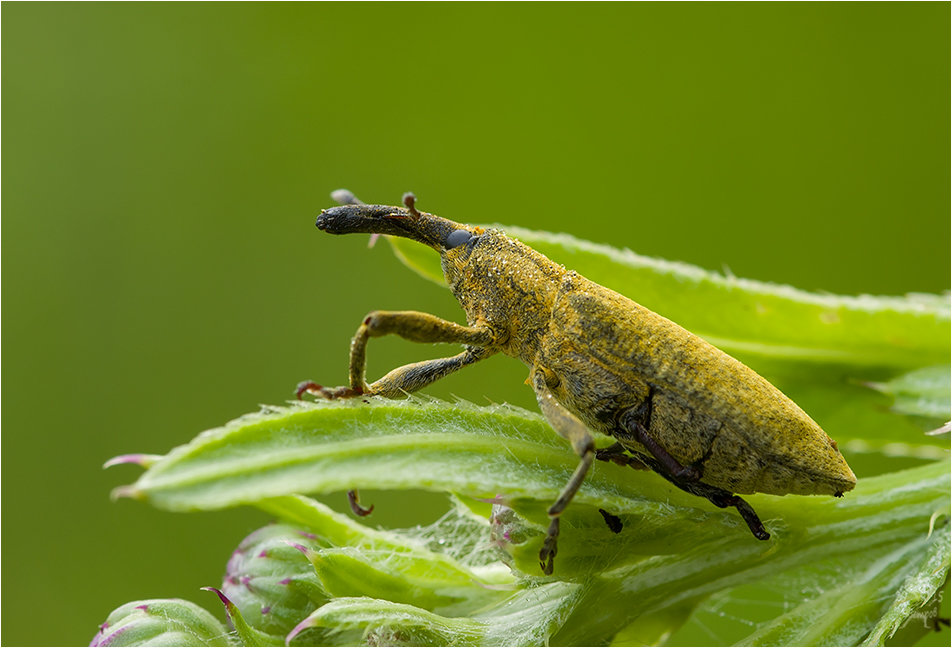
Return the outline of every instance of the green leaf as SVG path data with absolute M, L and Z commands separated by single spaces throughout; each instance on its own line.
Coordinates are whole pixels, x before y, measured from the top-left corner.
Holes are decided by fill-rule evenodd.
M 466 618 L 455 619 L 441 616 L 407 604 L 369 598 L 340 598 L 313 612 L 295 631 L 316 627 L 334 629 L 340 632 L 360 630 L 361 644 L 366 645 L 455 646 L 471 646 L 482 645 L 481 640 L 485 635 L 484 628 L 479 622 Z
M 599 575 L 586 598 L 553 641 L 561 643 L 598 643 L 606 637 L 591 630 L 623 618 L 631 621 L 703 595 L 721 592 L 724 598 L 740 601 L 731 631 L 757 629 L 751 637 L 720 631 L 718 643 L 744 642 L 755 645 L 854 645 L 869 632 L 889 606 L 890 599 L 905 580 L 921 572 L 918 557 L 929 544 L 929 520 L 937 511 L 948 520 L 949 463 L 944 462 L 862 481 L 845 500 L 787 497 L 773 499 L 772 506 L 754 505 L 772 521 L 766 523 L 776 537 L 767 544 L 726 537 L 702 536 L 691 549 L 643 558 L 621 558 L 618 566 Z M 770 595 L 783 597 L 767 616 L 760 618 L 750 612 L 751 603 Z M 947 521 L 935 542 L 949 541 Z M 943 579 L 949 568 L 946 560 L 936 576 Z M 677 632 L 670 640 L 673 645 L 691 644 L 680 640 Z M 722 612 L 723 600 L 714 607 Z M 826 595 L 835 588 L 840 594 Z
M 947 439 L 924 435 L 930 421 L 949 416 L 949 312 L 947 296 L 836 297 L 734 278 L 552 234 L 508 229 L 546 255 L 674 320 L 748 362 L 801 404 L 836 439 L 860 480 L 846 498 L 747 496 L 773 536 L 767 543 L 755 540 L 733 509 L 722 510 L 680 491 L 655 474 L 597 462 L 563 517 L 555 575 L 542 579 L 537 556 L 549 522 L 547 511 L 577 466 L 577 458 L 539 415 L 512 407 L 445 403 L 417 397 L 395 402 L 369 398 L 268 408 L 202 434 L 165 456 L 128 455 L 115 461 L 148 468 L 135 484 L 115 490 L 169 510 L 209 510 L 251 504 L 307 531 L 308 543 L 285 539 L 284 549 L 300 552 L 300 564 L 284 551 L 246 565 L 249 576 L 275 569 L 264 585 L 282 584 L 277 574 L 294 573 L 304 588 L 297 598 L 282 598 L 280 628 L 294 644 L 531 645 L 607 644 L 872 645 L 917 638 L 924 630 L 910 621 L 935 617 L 939 590 L 949 575 L 950 468 Z M 298 493 L 337 493 L 354 488 L 424 489 L 455 494 L 450 512 L 430 526 L 404 530 L 372 529 Z M 252 611 L 236 625 L 243 643 L 275 642 L 276 630 L 259 611 L 284 589 L 263 587 L 247 596 Z M 390 242 L 406 264 L 441 282 L 438 256 L 401 238 Z M 607 527 L 603 510 L 621 520 L 620 534 Z M 280 540 L 270 529 L 259 532 L 264 543 Z
M 950 382 L 950 372 L 948 366 L 932 366 L 911 371 L 886 382 L 879 383 L 871 382 L 868 386 L 892 397 L 894 401 L 892 409 L 898 413 L 945 421 L 949 420 L 952 407 L 950 403 L 950 393 L 952 389 Z
M 630 251 L 580 240 L 566 234 L 555 234 L 508 226 L 496 226 L 552 259 L 672 320 L 728 352 L 790 360 L 847 363 L 859 366 L 907 367 L 948 362 L 950 347 L 950 313 L 948 296 L 912 294 L 905 297 L 845 296 L 811 293 L 786 286 L 722 275 L 687 264 L 642 256 Z M 399 259 L 428 279 L 443 283 L 438 254 L 420 244 L 403 238 L 388 237 Z
M 563 622 L 581 589 L 578 585 L 555 582 L 525 588 L 511 595 L 499 604 L 471 617 L 446 617 L 411 605 L 369 598 L 339 598 L 314 612 L 299 628 L 322 627 L 338 629 L 342 631 L 360 629 L 362 643 L 366 645 L 455 646 L 545 645 L 548 639 Z
M 438 553 L 422 550 L 398 552 L 363 548 L 339 548 L 314 551 L 307 554 L 326 592 L 333 597 L 372 596 L 399 603 L 411 603 L 418 607 L 444 614 L 461 614 L 499 599 L 496 590 L 474 588 L 477 576 L 454 561 Z
M 155 463 L 130 487 L 123 487 L 120 493 L 141 498 L 160 508 L 179 511 L 219 509 L 291 493 L 335 492 L 356 488 L 418 488 L 490 498 L 501 492 L 511 499 L 555 500 L 578 461 L 563 440 L 555 435 L 540 415 L 510 406 L 479 407 L 462 402 L 452 404 L 416 397 L 403 401 L 379 399 L 324 401 L 296 404 L 245 416 L 214 430 L 208 430 Z M 721 519 L 728 527 L 735 526 L 736 517 L 703 505 L 696 497 L 680 493 L 652 474 L 638 473 L 609 464 L 600 464 L 585 481 L 575 500 L 643 513 L 652 508 L 649 500 L 667 499 L 673 507 L 687 507 L 699 524 Z
M 769 645 L 880 645 L 926 601 L 911 600 L 896 592 L 901 583 L 920 580 L 924 577 L 922 555 L 933 557 L 939 544 L 948 545 L 950 539 L 947 528 L 930 540 L 924 535 L 898 542 L 884 542 L 882 547 L 865 547 L 858 551 L 841 542 L 829 549 L 838 551 L 834 557 L 821 560 L 817 565 L 801 564 L 794 570 L 787 570 L 768 579 L 775 592 L 786 593 L 809 578 L 811 587 L 819 589 L 818 585 L 823 582 L 823 590 L 811 598 L 796 600 L 787 594 L 772 602 L 778 605 L 771 610 L 775 615 L 780 608 L 783 613 L 758 625 L 754 632 L 732 643 L 736 645 L 760 646 Z M 738 603 L 749 606 L 754 592 L 762 591 L 767 583 L 760 583 L 756 590 L 750 587 L 738 587 L 724 592 L 701 607 L 696 618 L 703 620 L 708 614 L 729 612 Z M 883 606 L 893 596 L 904 600 L 904 605 Z M 832 579 L 819 572 L 830 570 L 836 577 Z M 930 573 L 930 580 L 947 572 Z M 942 582 L 931 584 L 938 587 Z
M 889 606 L 862 645 L 877 646 L 884 645 L 885 640 L 894 635 L 916 612 L 925 608 L 934 598 L 948 578 L 950 559 L 949 519 L 942 521 L 944 528 L 933 534 L 931 540 L 927 535 L 922 544 L 926 545 L 921 553 L 911 556 L 909 567 L 903 574 L 904 579 Z
M 564 516 L 554 579 L 540 579 L 537 554 L 547 525 L 546 510 L 574 469 L 577 459 L 537 415 L 507 406 L 480 407 L 415 398 L 405 401 L 332 401 L 270 409 L 205 433 L 153 464 L 132 487 L 139 496 L 165 509 L 194 510 L 254 503 L 295 523 L 306 524 L 320 546 L 340 546 L 307 552 L 332 599 L 297 628 L 328 627 L 357 631 L 374 640 L 425 642 L 525 643 L 602 644 L 641 618 L 670 619 L 670 626 L 653 628 L 649 634 L 661 637 L 677 629 L 676 614 L 715 594 L 727 602 L 766 591 L 784 592 L 774 614 L 752 621 L 754 632 L 732 638 L 731 642 L 858 643 L 877 627 L 882 639 L 915 610 L 925 594 L 917 581 L 940 582 L 948 571 L 948 559 L 912 560 L 948 538 L 949 462 L 938 462 L 861 481 L 846 498 L 749 496 L 773 536 L 768 543 L 753 539 L 738 516 L 673 488 L 655 474 L 599 463 Z M 495 498 L 494 520 L 464 525 L 471 544 L 500 547 L 497 554 L 524 576 L 516 593 L 500 596 L 478 570 L 486 558 L 440 555 L 426 539 L 439 537 L 459 545 L 461 508 L 429 529 L 410 532 L 375 531 L 304 498 L 276 495 L 280 492 L 334 492 L 353 487 L 421 488 Z M 562 586 L 544 614 L 514 603 L 544 584 Z M 617 536 L 606 527 L 599 508 L 619 516 L 625 526 Z M 344 633 L 334 641 L 354 640 L 355 635 Z

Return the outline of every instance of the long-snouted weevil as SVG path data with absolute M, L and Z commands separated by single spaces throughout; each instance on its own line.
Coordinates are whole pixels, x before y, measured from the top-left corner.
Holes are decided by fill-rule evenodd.
M 543 573 L 552 574 L 559 530 L 559 518 L 579 488 L 595 459 L 654 470 L 680 489 L 705 498 L 718 507 L 735 507 L 755 537 L 764 541 L 770 537 L 753 508 L 735 493 L 754 493 L 840 496 L 854 487 L 857 480 L 832 439 L 792 401 L 750 368 L 669 320 L 551 260 L 498 230 L 460 224 L 416 209 L 412 193 L 404 196 L 404 207 L 364 204 L 342 189 L 331 195 L 344 205 L 322 211 L 315 225 L 329 234 L 368 233 L 406 237 L 427 245 L 440 253 L 445 279 L 467 315 L 466 326 L 415 311 L 374 311 L 366 316 L 351 343 L 349 386 L 329 388 L 308 381 L 299 385 L 298 396 L 306 391 L 327 398 L 370 396 L 397 397 L 420 389 L 461 368 L 499 353 L 521 359 L 530 369 L 529 380 L 544 416 L 580 457 L 579 465 L 548 513 L 551 522 L 539 556 Z M 418 343 L 461 343 L 465 349 L 458 355 L 402 366 L 369 385 L 364 380 L 367 340 L 390 333 Z M 591 431 L 614 437 L 614 445 L 597 450 Z

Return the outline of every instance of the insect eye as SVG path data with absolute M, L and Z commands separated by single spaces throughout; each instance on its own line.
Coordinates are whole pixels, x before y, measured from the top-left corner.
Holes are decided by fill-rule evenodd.
M 472 234 L 465 230 L 458 229 L 450 233 L 446 238 L 444 242 L 444 247 L 447 249 L 452 249 L 467 242 L 472 238 Z

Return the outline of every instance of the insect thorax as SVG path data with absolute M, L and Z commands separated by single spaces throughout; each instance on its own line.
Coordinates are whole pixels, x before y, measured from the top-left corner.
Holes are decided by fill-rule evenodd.
M 443 255 L 444 272 L 454 294 L 467 314 L 470 324 L 483 323 L 493 328 L 503 342 L 502 351 L 531 365 L 538 347 L 537 339 L 548 326 L 555 297 L 566 270 L 534 250 L 496 230 L 490 229 L 467 244 L 448 251 Z

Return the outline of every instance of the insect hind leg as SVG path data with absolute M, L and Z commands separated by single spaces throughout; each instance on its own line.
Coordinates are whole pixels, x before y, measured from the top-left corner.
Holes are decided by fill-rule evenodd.
M 753 535 L 760 540 L 768 540 L 770 537 L 759 517 L 750 504 L 740 497 L 725 491 L 711 495 L 705 495 L 714 505 L 720 508 L 734 507 L 744 520 Z
M 729 491 L 699 482 L 684 481 L 670 478 L 663 474 L 677 487 L 689 493 L 703 497 L 719 508 L 734 507 L 745 522 L 753 535 L 760 540 L 768 540 L 770 537 L 758 515 L 747 501 Z
M 770 536 L 753 508 L 742 498 L 726 490 L 700 482 L 701 471 L 693 466 L 684 466 L 661 446 L 649 433 L 655 387 L 649 384 L 650 391 L 647 399 L 638 407 L 632 408 L 623 414 L 619 421 L 620 427 L 616 429 L 615 436 L 621 439 L 635 441 L 644 447 L 652 456 L 646 456 L 639 452 L 633 452 L 637 462 L 646 465 L 679 488 L 689 493 L 708 499 L 711 503 L 720 508 L 735 507 L 753 535 L 760 540 L 767 540 Z M 597 458 L 620 463 L 618 449 L 613 445 Z M 615 445 L 624 448 L 624 443 Z M 635 466 L 630 461 L 627 465 Z
M 647 449 L 656 460 L 663 466 L 663 470 L 676 479 L 688 481 L 698 481 L 701 477 L 701 472 L 695 466 L 684 466 L 653 438 L 649 432 L 652 412 L 652 399 L 655 387 L 651 386 L 648 397 L 640 406 L 629 409 L 619 418 L 620 428 L 616 429 L 615 436 L 626 440 L 635 441 Z
M 636 452 L 624 463 L 620 456 L 624 448 L 620 443 L 600 451 L 596 458 L 622 465 L 628 465 L 636 469 L 649 468 L 663 477 L 681 490 L 706 499 L 719 508 L 735 507 L 753 535 L 760 540 L 768 540 L 770 536 L 759 517 L 751 505 L 744 499 L 726 490 L 693 480 L 687 480 L 675 477 L 668 472 L 665 467 L 655 459 Z

